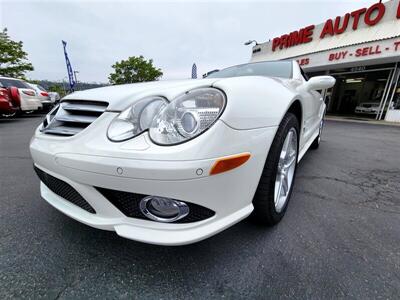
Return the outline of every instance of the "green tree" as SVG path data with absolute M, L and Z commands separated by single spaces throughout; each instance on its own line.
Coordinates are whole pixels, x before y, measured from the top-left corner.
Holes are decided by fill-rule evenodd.
M 2 32 L 0 32 L 0 75 L 4 76 L 15 77 L 23 77 L 27 71 L 33 71 L 34 69 L 31 63 L 27 59 L 27 53 L 23 49 L 23 45 L 22 41 L 16 42 L 10 39 L 7 32 L 7 28 L 4 28 Z
M 30 83 L 40 85 L 40 80 L 28 79 L 30 80 L 26 80 Z
M 158 80 L 163 74 L 162 70 L 153 66 L 153 59 L 145 60 L 143 56 L 136 57 L 129 57 L 127 60 L 121 60 L 120 62 L 116 62 L 112 67 L 114 69 L 114 73 L 111 73 L 108 78 L 111 84 L 121 84 L 130 83 L 151 81 Z

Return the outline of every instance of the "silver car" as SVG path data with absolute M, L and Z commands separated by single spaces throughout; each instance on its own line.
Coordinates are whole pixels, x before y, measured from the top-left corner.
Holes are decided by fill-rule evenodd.
M 379 111 L 380 103 L 374 102 L 363 102 L 365 103 L 360 103 L 355 109 L 355 113 L 358 114 L 371 114 L 375 115 L 379 113 Z
M 48 92 L 49 95 L 51 99 L 52 103 L 57 104 L 60 100 L 61 97 L 60 97 L 59 93 L 55 92 Z

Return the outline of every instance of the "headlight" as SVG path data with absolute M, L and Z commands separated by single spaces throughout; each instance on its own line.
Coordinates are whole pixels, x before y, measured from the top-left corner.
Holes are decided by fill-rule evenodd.
M 156 116 L 150 126 L 149 133 L 151 138 L 155 143 L 163 145 L 171 145 L 181 143 L 193 138 L 201 134 L 214 124 L 221 114 L 226 104 L 226 99 L 224 93 L 217 89 L 213 88 L 203 88 L 190 91 L 174 100 L 162 109 Z
M 111 141 L 118 142 L 124 141 L 130 139 L 148 129 L 155 116 L 168 102 L 164 98 L 160 97 L 149 97 L 138 101 L 119 114 L 111 123 L 106 134 Z

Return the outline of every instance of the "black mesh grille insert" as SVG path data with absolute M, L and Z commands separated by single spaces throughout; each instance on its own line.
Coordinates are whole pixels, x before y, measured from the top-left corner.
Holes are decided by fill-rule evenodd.
M 96 187 L 97 190 L 117 208 L 125 215 L 129 217 L 143 219 L 150 220 L 142 214 L 139 207 L 140 200 L 149 195 L 138 194 L 126 192 L 107 189 Z M 191 203 L 185 202 L 189 207 L 189 214 L 185 217 L 172 223 L 188 223 L 200 221 L 207 219 L 215 215 L 215 212 L 207 208 Z
M 71 186 L 63 181 L 52 176 L 48 174 L 36 167 L 34 169 L 41 181 L 53 192 L 64 199 L 91 213 L 95 214 L 96 213 L 92 206 Z

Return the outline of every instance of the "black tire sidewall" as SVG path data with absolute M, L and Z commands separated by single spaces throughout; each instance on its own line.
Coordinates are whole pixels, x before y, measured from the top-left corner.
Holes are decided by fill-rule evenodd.
M 297 163 L 299 151 L 300 134 L 299 133 L 299 124 L 295 115 L 291 113 L 287 113 L 282 120 L 275 135 L 274 139 L 271 145 L 257 189 L 253 200 L 254 210 L 253 214 L 257 220 L 270 225 L 273 225 L 277 223 L 281 220 L 285 213 L 292 194 L 294 184 L 297 170 Z M 276 211 L 274 200 L 275 200 L 275 183 L 279 160 L 283 145 L 286 137 L 288 133 L 293 127 L 296 131 L 297 135 L 297 147 L 296 166 L 294 172 L 292 183 L 290 187 L 286 202 L 280 213 Z
M 319 122 L 322 122 L 322 127 L 320 124 L 319 128 L 319 132 L 318 135 L 313 142 L 310 147 L 311 149 L 315 149 L 314 150 L 319 148 L 322 139 L 322 135 L 325 124 L 325 120 L 326 110 L 325 108 L 321 121 Z

